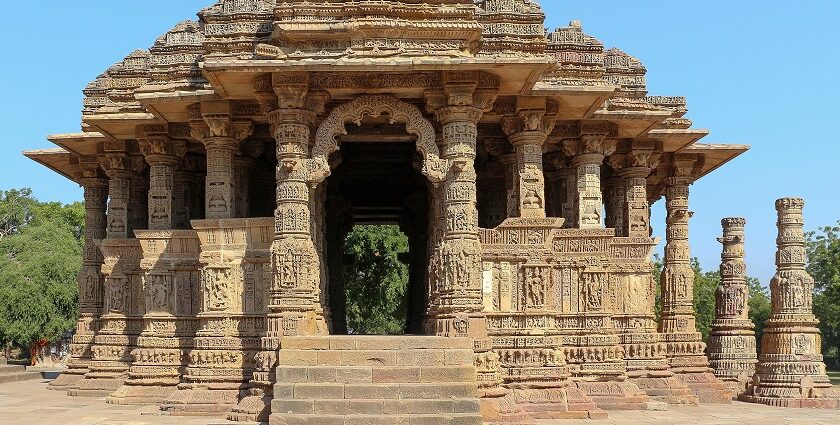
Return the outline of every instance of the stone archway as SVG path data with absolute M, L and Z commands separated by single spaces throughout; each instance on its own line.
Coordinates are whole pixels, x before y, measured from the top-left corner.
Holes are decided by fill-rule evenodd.
M 335 108 L 318 128 L 312 153 L 312 159 L 319 164 L 327 164 L 330 155 L 340 149 L 337 139 L 338 136 L 347 134 L 345 125 L 349 123 L 361 124 L 361 120 L 366 116 L 376 117 L 387 114 L 391 123 L 405 124 L 408 133 L 417 136 L 416 149 L 423 159 L 422 172 L 433 184 L 439 184 L 445 179 L 449 166 L 448 161 L 440 157 L 440 152 L 436 143 L 435 127 L 423 115 L 417 106 L 407 103 L 391 95 L 364 95 Z

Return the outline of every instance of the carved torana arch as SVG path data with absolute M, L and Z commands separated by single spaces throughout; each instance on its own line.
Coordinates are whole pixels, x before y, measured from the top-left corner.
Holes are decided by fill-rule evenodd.
M 390 95 L 364 95 L 335 108 L 317 130 L 315 145 L 312 151 L 312 158 L 315 163 L 326 164 L 330 155 L 340 149 L 336 137 L 347 134 L 345 125 L 349 123 L 360 125 L 365 116 L 377 117 L 386 114 L 392 124 L 396 123 L 405 124 L 407 132 L 417 136 L 416 148 L 423 158 L 422 172 L 431 182 L 436 184 L 443 181 L 449 168 L 449 161 L 441 158 L 437 144 L 434 126 L 423 115 L 419 108 Z

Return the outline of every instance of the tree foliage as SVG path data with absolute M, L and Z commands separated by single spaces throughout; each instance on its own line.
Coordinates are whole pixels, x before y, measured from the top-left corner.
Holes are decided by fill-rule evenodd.
M 407 265 L 400 261 L 400 254 L 408 253 L 408 238 L 395 226 L 358 225 L 347 236 L 345 244 L 345 253 L 350 261 L 345 267 L 345 281 L 347 300 L 347 321 L 349 332 L 353 334 L 403 334 L 406 327 L 408 269 Z
M 82 246 L 82 236 L 84 232 L 84 208 L 82 204 L 63 205 L 59 203 L 42 203 L 36 200 L 29 189 L 0 191 L 0 342 L 5 346 L 13 344 L 26 349 L 39 340 L 55 341 L 74 328 L 78 315 L 78 290 L 76 276 L 81 266 Z
M 837 226 L 827 226 L 807 234 L 807 251 L 809 259 L 808 271 L 815 279 L 814 311 L 820 321 L 820 327 L 823 337 L 823 351 L 828 358 L 827 360 L 836 367 L 840 367 L 840 222 Z

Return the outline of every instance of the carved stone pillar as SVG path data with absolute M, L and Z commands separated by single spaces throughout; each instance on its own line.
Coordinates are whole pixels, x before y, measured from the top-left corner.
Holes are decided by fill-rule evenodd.
M 605 222 L 605 227 L 615 229 L 617 237 L 626 236 L 624 232 L 626 195 L 625 179 L 619 175 L 614 175 L 604 180 L 605 211 L 606 209 Z
M 556 121 L 556 113 L 550 113 L 543 109 L 525 109 L 519 111 L 517 115 L 505 117 L 501 126 L 515 149 L 516 167 L 516 178 L 514 182 L 517 195 L 516 212 L 516 217 L 527 218 L 546 218 L 546 204 L 545 178 L 543 171 L 543 146 L 552 130 Z
M 68 369 L 50 383 L 49 389 L 66 390 L 83 378 L 88 371 L 91 358 L 91 348 L 100 325 L 99 321 L 103 305 L 104 279 L 101 273 L 103 259 L 96 243 L 106 237 L 106 205 L 108 194 L 108 181 L 100 177 L 99 162 L 82 159 L 80 169 L 81 173 L 79 181 L 84 190 L 85 210 L 85 228 L 82 267 L 77 276 L 79 291 L 80 315 L 70 346 L 70 357 L 67 363 Z
M 603 228 L 604 224 L 603 217 L 604 204 L 601 183 L 601 168 L 606 157 L 614 153 L 618 142 L 612 139 L 607 139 L 606 134 L 584 134 L 579 139 L 565 140 L 564 145 L 567 155 L 571 158 L 570 164 L 576 171 L 576 199 L 577 227 L 582 229 Z
M 755 376 L 746 394 L 741 396 L 741 400 L 775 406 L 801 408 L 840 408 L 840 390 L 830 384 L 821 352 L 821 338 L 817 320 L 813 313 L 814 280 L 805 269 L 807 258 L 805 243 L 803 214 L 804 200 L 796 198 L 784 198 L 776 202 L 778 217 L 778 230 L 776 262 L 777 271 L 771 282 L 772 313 L 766 322 Z
M 175 169 L 186 153 L 186 143 L 181 140 L 171 140 L 167 134 L 147 134 L 145 139 L 140 139 L 140 149 L 150 167 L 148 202 L 148 210 L 149 230 L 170 230 L 176 227 L 177 209 L 183 209 L 183 203 L 176 205 L 175 198 L 176 189 L 175 184 Z
M 246 156 L 237 155 L 234 159 L 234 179 L 233 181 L 235 205 L 235 217 L 244 218 L 248 218 L 251 213 L 249 192 L 251 183 L 251 173 L 254 166 L 254 159 Z
M 249 121 L 233 121 L 229 102 L 205 102 L 200 105 L 200 115 L 194 111 L 190 114 L 195 118 L 191 123 L 192 136 L 205 145 L 207 153 L 207 168 L 205 196 L 205 213 L 206 219 L 216 219 L 235 218 L 237 209 L 236 201 L 234 157 L 239 148 L 241 142 L 253 133 L 253 123 Z M 198 115 L 202 120 L 195 119 Z
M 138 173 L 142 168 L 142 158 L 126 153 L 131 149 L 125 142 L 114 142 L 106 148 L 106 154 L 101 157 L 101 164 L 109 178 L 106 238 L 98 243 L 104 257 L 101 271 L 104 277 L 103 306 L 99 329 L 94 339 L 88 373 L 68 390 L 69 395 L 103 397 L 118 389 L 126 379 L 131 360 L 130 354 L 136 343 L 136 338 L 140 331 L 142 312 L 135 308 L 135 300 L 140 282 L 139 259 L 139 245 L 131 236 L 132 217 L 138 217 L 132 211 L 140 202 L 131 197 L 141 191 L 131 189 L 139 180 Z
M 468 332 L 475 327 L 481 337 L 484 320 L 479 313 L 483 310 L 481 274 L 481 249 L 478 234 L 476 199 L 476 174 L 474 166 L 476 152 L 477 124 L 483 110 L 468 106 L 451 106 L 436 111 L 438 121 L 442 124 L 443 139 L 442 158 L 452 163 L 441 190 L 445 222 L 444 235 L 436 250 L 431 267 L 436 289 L 431 313 L 434 317 L 432 325 L 434 334 L 446 336 L 474 336 Z M 486 338 L 486 327 L 483 332 Z
M 326 335 L 328 331 L 321 294 L 320 258 L 312 232 L 312 186 L 317 182 L 322 182 L 329 174 L 329 164 L 310 159 L 311 128 L 318 113 L 322 113 L 328 99 L 325 93 L 308 92 L 308 74 L 278 74 L 273 76 L 278 109 L 269 113 L 269 120 L 276 143 L 277 208 L 274 217 L 274 237 L 271 247 L 272 282 L 268 292 L 268 309 L 266 328 L 261 341 L 260 351 L 255 358 L 256 366 L 247 396 L 231 412 L 229 418 L 267 421 L 281 337 L 287 336 Z
M 666 344 L 667 355 L 672 369 L 700 398 L 700 402 L 715 402 L 726 403 L 731 402 L 732 395 L 727 386 L 712 375 L 705 352 L 706 345 L 702 339 L 702 334 L 697 331 L 694 306 L 694 272 L 691 265 L 691 255 L 689 241 L 689 220 L 693 214 L 689 209 L 689 189 L 698 160 L 694 156 L 674 157 L 672 164 L 672 173 L 666 183 L 666 197 L 667 219 L 665 257 L 661 280 L 662 310 L 659 329 Z
M 518 198 L 518 181 L 519 179 L 517 167 L 517 156 L 513 153 L 507 153 L 500 156 L 499 159 L 504 167 L 505 172 L 506 208 L 507 218 L 518 216 L 519 199 Z
M 623 181 L 624 194 L 618 195 L 622 201 L 621 225 L 619 231 L 617 226 L 617 235 L 636 238 L 640 237 L 645 238 L 650 236 L 650 208 L 647 192 L 647 178 L 653 169 L 658 166 L 661 154 L 655 152 L 652 147 L 646 148 L 633 146 L 627 154 L 615 154 L 610 159 L 610 164 L 617 174 Z
M 754 374 L 757 361 L 754 325 L 749 317 L 749 290 L 746 280 L 746 265 L 744 257 L 744 227 L 747 221 L 742 218 L 726 218 L 722 220 L 723 236 L 717 240 L 723 244 L 722 260 L 720 270 L 721 282 L 716 295 L 716 309 L 708 344 L 707 353 L 716 376 L 728 384 L 737 396 L 745 391 Z

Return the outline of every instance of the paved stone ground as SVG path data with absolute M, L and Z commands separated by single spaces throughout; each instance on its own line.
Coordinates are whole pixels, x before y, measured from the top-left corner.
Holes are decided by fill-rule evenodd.
M 106 404 L 103 399 L 93 399 L 69 397 L 62 392 L 46 390 L 47 381 L 27 381 L 0 385 L 0 424 L 5 425 L 221 425 L 229 425 L 237 423 L 211 418 L 162 416 L 155 407 L 114 406 Z M 836 425 L 840 424 L 840 411 L 784 409 L 740 403 L 727 406 L 709 405 L 691 408 L 671 407 L 670 411 L 654 412 L 611 412 L 610 419 L 594 421 L 578 420 L 552 421 L 541 421 L 539 425 L 693 425 L 699 423 L 705 425 Z

